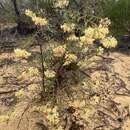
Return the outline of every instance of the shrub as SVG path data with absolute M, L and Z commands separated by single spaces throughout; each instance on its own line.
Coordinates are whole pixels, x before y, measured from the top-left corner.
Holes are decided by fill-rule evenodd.
M 84 25 L 85 29 L 80 31 L 84 34 L 76 36 L 75 32 L 76 28 L 80 25 L 78 23 L 74 23 L 69 18 L 66 22 L 66 17 L 58 16 L 63 19 L 64 23 L 61 23 L 60 28 L 64 35 L 64 41 L 60 42 L 55 42 L 57 43 L 50 46 L 44 51 L 42 49 L 42 43 L 38 42 L 41 37 L 42 36 L 39 36 L 44 30 L 45 29 L 50 29 L 51 25 L 50 21 L 42 15 L 44 17 L 42 17 L 30 10 L 26 10 L 25 14 L 29 17 L 30 17 L 34 24 L 37 26 L 38 32 L 36 35 L 36 37 L 38 33 L 38 37 L 37 41 L 40 48 L 41 53 L 42 71 L 43 79 L 43 84 L 44 94 L 46 93 L 50 93 L 55 96 L 57 95 L 58 90 L 62 90 L 63 88 L 68 89 L 68 86 L 74 85 L 81 82 L 85 77 L 84 73 L 83 75 L 84 70 L 82 70 L 82 65 L 85 64 L 87 68 L 87 61 L 91 58 L 97 55 L 98 55 L 98 50 L 103 50 L 101 48 L 101 47 L 108 48 L 112 48 L 116 47 L 117 43 L 116 39 L 109 34 L 109 27 L 110 23 L 109 19 L 101 19 L 97 25 L 86 26 Z M 55 9 L 59 12 L 60 12 L 62 9 L 65 14 L 66 10 L 69 5 L 70 4 L 68 0 L 65 0 L 65 4 L 63 1 L 55 1 L 58 2 L 53 5 Z M 100 49 L 94 44 L 98 41 L 101 44 Z
M 72 0 L 56 0 L 52 2 L 50 8 L 53 10 L 48 10 L 48 7 L 41 10 L 40 6 L 45 6 L 36 2 L 46 2 L 38 0 L 33 2 L 38 4 L 39 8 L 33 11 L 29 9 L 25 10 L 25 14 L 32 22 L 37 30 L 33 36 L 36 44 L 39 48 L 39 52 L 35 62 L 33 60 L 33 53 L 28 52 L 24 49 L 16 49 L 14 50 L 16 61 L 22 64 L 21 70 L 19 71 L 19 75 L 16 76 L 18 81 L 25 84 L 26 82 L 26 86 L 22 86 L 15 94 L 18 100 L 18 101 L 22 99 L 29 100 L 29 102 L 43 100 L 48 102 L 44 102 L 44 105 L 38 106 L 34 106 L 30 109 L 33 111 L 37 111 L 43 113 L 45 120 L 49 123 L 52 130 L 61 130 L 63 129 L 60 118 L 64 118 L 62 111 L 61 113 L 62 108 L 67 107 L 66 111 L 70 111 L 71 117 L 66 116 L 64 120 L 70 120 L 70 129 L 74 129 L 72 125 L 75 124 L 77 128 L 86 128 L 90 118 L 92 119 L 95 113 L 97 105 L 100 101 L 105 100 L 102 98 L 110 98 L 109 93 L 115 93 L 111 89 L 115 88 L 115 81 L 111 74 L 107 75 L 106 70 L 103 79 L 105 81 L 99 81 L 90 76 L 88 71 L 94 70 L 98 68 L 95 67 L 101 67 L 103 54 L 106 49 L 115 48 L 117 44 L 117 40 L 112 36 L 109 31 L 109 27 L 111 23 L 108 18 L 100 19 L 89 19 L 85 16 L 83 3 L 76 3 Z M 75 4 L 82 5 L 81 9 L 76 10 L 77 5 Z M 13 117 L 17 114 L 14 109 L 14 113 L 9 116 Z M 60 41 L 57 35 L 61 37 Z M 109 80 L 108 76 L 113 78 Z M 72 113 L 70 110 L 67 109 L 72 109 Z M 31 59 L 31 65 L 29 60 Z M 63 101 L 63 107 L 61 104 Z M 72 98 L 74 100 L 69 100 Z M 24 114 L 22 112 L 22 117 Z M 110 89 L 110 91 L 106 91 Z M 46 46 L 45 41 L 47 44 Z

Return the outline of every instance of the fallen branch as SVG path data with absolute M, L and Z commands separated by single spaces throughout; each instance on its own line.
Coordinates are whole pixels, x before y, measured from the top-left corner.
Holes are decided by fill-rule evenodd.
M 0 95 L 5 94 L 13 93 L 19 90 L 17 89 L 13 90 L 5 91 L 0 91 Z
M 27 110 L 29 109 L 30 103 L 31 102 L 29 102 L 22 113 L 21 116 L 20 121 L 19 119 L 17 127 L 18 129 L 22 120 L 22 118 Z

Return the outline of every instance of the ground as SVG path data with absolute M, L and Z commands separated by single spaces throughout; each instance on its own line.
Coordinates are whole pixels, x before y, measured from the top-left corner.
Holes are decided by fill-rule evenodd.
M 113 53 L 112 52 L 111 57 L 115 60 L 113 65 L 115 72 L 119 74 L 122 79 L 124 80 L 126 85 L 129 90 L 130 88 L 130 58 L 129 54 L 124 54 L 120 52 L 117 53 L 117 52 Z M 116 96 L 115 101 L 117 101 L 117 102 L 122 104 L 122 106 L 125 106 L 130 105 L 130 96 L 124 96 L 118 95 L 120 96 Z M 130 120 L 126 121 L 126 122 L 124 126 L 124 130 L 129 130 L 130 128 Z

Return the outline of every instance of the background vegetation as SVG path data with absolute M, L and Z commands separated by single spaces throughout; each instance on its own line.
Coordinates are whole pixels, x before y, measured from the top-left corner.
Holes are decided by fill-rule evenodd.
M 110 18 L 112 22 L 112 30 L 113 34 L 119 36 L 123 35 L 127 32 L 129 31 L 130 25 L 130 10 L 129 12 L 130 8 L 130 1 L 128 0 L 104 0 L 103 2 L 102 0 L 103 15 L 106 17 Z

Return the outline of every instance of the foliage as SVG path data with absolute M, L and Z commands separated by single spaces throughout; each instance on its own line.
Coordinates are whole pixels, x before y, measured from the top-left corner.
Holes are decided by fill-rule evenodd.
M 129 19 L 130 12 L 129 14 L 130 6 L 130 1 L 128 0 L 103 0 L 102 6 L 103 10 L 103 14 L 104 16 L 109 18 L 112 22 L 112 26 L 113 34 L 119 36 L 125 33 L 129 28 L 130 17 Z
M 0 7 L 0 15 L 1 19 L 4 19 L 2 20 L 7 22 L 7 20 L 10 20 L 10 22 L 13 21 L 13 23 L 15 18 L 16 20 L 16 18 L 13 11 L 13 6 L 11 2 L 12 1 L 4 0 L 6 1 L 2 1 Z

